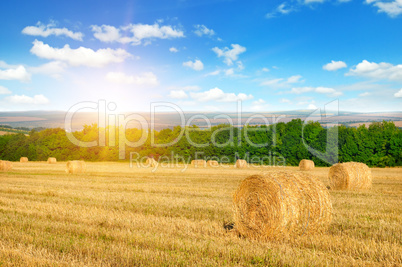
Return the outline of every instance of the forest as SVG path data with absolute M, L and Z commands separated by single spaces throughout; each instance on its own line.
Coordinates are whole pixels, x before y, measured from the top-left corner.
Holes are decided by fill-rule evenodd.
M 99 129 L 96 124 L 84 126 L 83 130 L 71 134 L 78 140 L 84 142 L 95 141 L 95 145 L 88 147 L 83 147 L 73 143 L 67 136 L 65 131 L 60 128 L 47 129 L 39 131 L 35 129 L 30 131 L 28 135 L 20 133 L 0 136 L 0 159 L 4 160 L 17 161 L 22 156 L 27 157 L 32 161 L 45 161 L 49 157 L 55 157 L 60 161 L 83 159 L 87 161 L 117 161 L 123 158 L 128 161 L 132 152 L 143 157 L 153 157 L 158 160 L 169 161 L 180 159 L 215 159 L 219 161 L 224 157 L 229 164 L 239 158 L 250 160 L 257 157 L 263 160 L 259 164 L 273 165 L 275 160 L 282 161 L 285 165 L 292 166 L 298 165 L 300 159 L 312 159 L 317 166 L 329 166 L 333 163 L 355 161 L 364 163 L 372 167 L 402 166 L 402 130 L 390 122 L 385 121 L 372 123 L 369 127 L 361 126 L 357 128 L 342 126 L 322 127 L 319 122 L 311 122 L 305 123 L 299 119 L 295 119 L 287 123 L 282 122 L 272 125 L 251 126 L 247 125 L 239 128 L 223 124 L 205 130 L 195 126 L 183 128 L 179 126 L 158 131 L 144 130 L 132 128 L 126 129 L 116 128 Z

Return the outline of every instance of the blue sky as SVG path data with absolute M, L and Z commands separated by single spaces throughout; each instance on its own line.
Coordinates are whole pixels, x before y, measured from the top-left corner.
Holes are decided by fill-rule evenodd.
M 149 111 L 150 103 L 165 101 L 173 103 L 187 111 L 228 111 L 236 109 L 237 101 L 242 100 L 243 110 L 255 112 L 321 108 L 338 98 L 340 110 L 364 112 L 402 111 L 402 0 L 353 0 L 237 1 L 233 0 L 101 1 L 35 1 L 1 0 L 0 5 L 0 111 L 37 110 L 65 110 L 82 101 L 96 102 L 101 99 L 115 103 L 120 111 Z

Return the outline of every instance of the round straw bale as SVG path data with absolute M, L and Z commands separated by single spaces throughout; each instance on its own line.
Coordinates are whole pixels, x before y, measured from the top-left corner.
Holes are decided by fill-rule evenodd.
M 86 163 L 83 161 L 76 160 L 72 161 L 68 161 L 67 164 L 66 173 L 73 174 L 81 173 L 85 173 L 86 169 Z
M 0 171 L 7 171 L 11 170 L 13 166 L 12 167 L 12 162 L 8 161 L 6 161 L 0 160 Z
M 328 190 L 320 180 L 307 174 L 298 172 L 281 171 L 279 172 L 269 172 L 250 176 L 243 180 L 233 197 L 234 220 L 236 229 L 241 235 L 252 239 L 271 240 L 289 239 L 293 236 L 316 233 L 324 231 L 332 220 L 332 206 Z
M 372 176 L 370 168 L 366 164 L 362 163 L 352 162 L 348 162 L 346 163 L 339 163 L 334 165 L 330 167 L 329 171 L 329 175 L 330 188 L 334 190 L 352 190 L 367 189 L 371 189 L 372 185 Z
M 191 163 L 192 166 L 196 168 L 199 167 L 206 167 L 206 161 L 204 160 L 192 160 Z
M 57 163 L 57 159 L 53 157 L 49 157 L 47 161 L 47 163 L 52 164 L 53 164 Z
M 20 162 L 28 162 L 29 161 L 27 157 L 21 157 L 20 160 Z
M 235 167 L 238 168 L 244 168 L 248 167 L 248 164 L 246 160 L 238 159 L 235 164 Z
M 214 167 L 215 167 L 219 166 L 219 162 L 215 160 L 208 160 L 207 162 L 207 166 Z
M 145 163 L 147 167 L 153 167 L 157 166 L 158 163 L 157 162 L 154 158 L 147 158 L 146 163 Z
M 308 160 L 304 159 L 300 161 L 299 165 L 299 169 L 302 171 L 304 171 L 313 170 L 315 166 L 314 162 L 312 160 Z

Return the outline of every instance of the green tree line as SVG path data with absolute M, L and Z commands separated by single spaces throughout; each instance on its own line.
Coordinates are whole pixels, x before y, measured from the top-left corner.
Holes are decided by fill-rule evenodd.
M 178 125 L 172 129 L 165 129 L 157 131 L 115 128 L 99 129 L 96 124 L 84 126 L 83 130 L 72 133 L 75 138 L 83 142 L 96 141 L 98 145 L 90 147 L 81 147 L 70 141 L 63 129 L 59 128 L 48 129 L 41 131 L 31 130 L 28 136 L 23 134 L 13 134 L 0 136 L 0 159 L 15 161 L 24 156 L 33 161 L 45 161 L 49 157 L 55 157 L 60 161 L 80 159 L 90 161 L 116 161 L 122 156 L 128 161 L 132 152 L 141 157 L 151 156 L 157 159 L 168 160 L 183 159 L 187 160 L 196 159 L 212 159 L 221 160 L 224 156 L 228 162 L 233 162 L 238 158 L 250 160 L 254 158 L 260 159 L 262 164 L 274 165 L 277 160 L 285 161 L 286 165 L 297 165 L 301 159 L 309 159 L 314 161 L 317 166 L 329 166 L 331 162 L 345 162 L 352 161 L 363 162 L 370 166 L 402 166 L 402 130 L 396 127 L 393 122 L 379 122 L 373 123 L 367 128 L 363 125 L 357 128 L 338 126 L 327 128 L 322 127 L 319 122 L 311 122 L 305 123 L 299 119 L 295 119 L 287 123 L 281 122 L 273 125 L 251 126 L 247 125 L 241 128 L 223 124 L 207 129 L 201 129 L 196 126 L 182 128 Z M 132 147 L 134 143 L 140 141 L 140 145 Z M 104 144 L 99 140 L 104 139 Z M 169 143 L 173 145 L 163 145 Z

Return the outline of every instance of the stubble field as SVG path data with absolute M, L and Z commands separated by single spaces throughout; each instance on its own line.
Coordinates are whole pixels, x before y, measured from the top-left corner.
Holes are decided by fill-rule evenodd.
M 14 169 L 9 173 L 0 172 L 0 265 L 79 266 L 101 265 L 108 266 L 151 266 L 227 265 L 236 266 L 269 265 L 289 266 L 334 265 L 395 266 L 402 265 L 402 168 L 373 168 L 373 190 L 364 192 L 330 191 L 334 211 L 333 220 L 326 234 L 297 237 L 287 242 L 260 242 L 239 237 L 234 231 L 225 229 L 223 225 L 232 221 L 232 195 L 242 179 L 249 175 L 265 171 L 289 170 L 298 171 L 296 167 L 280 167 L 240 169 L 229 167 L 189 168 L 182 173 L 183 166 L 159 168 L 153 173 L 151 168 L 130 167 L 128 163 L 87 163 L 87 173 L 80 175 L 65 174 L 65 162 L 53 164 L 30 162 L 26 163 L 14 163 Z M 317 168 L 309 173 L 317 176 L 328 186 L 328 168 Z

